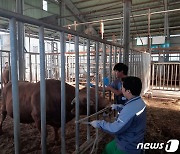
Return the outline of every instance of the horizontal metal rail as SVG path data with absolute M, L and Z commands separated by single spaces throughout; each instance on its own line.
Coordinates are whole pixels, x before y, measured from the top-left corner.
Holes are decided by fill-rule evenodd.
M 70 30 L 66 28 L 57 26 L 50 24 L 45 23 L 39 20 L 35 19 L 31 17 L 25 16 L 14 12 L 8 11 L 4 9 L 0 8 L 0 16 L 2 17 L 11 19 L 12 18 L 16 18 L 16 20 L 21 22 L 26 23 L 32 24 L 38 26 L 44 26 L 42 27 L 47 28 L 49 29 L 67 33 L 77 36 L 78 36 L 92 40 L 107 44 L 115 46 L 122 48 L 124 46 L 118 45 L 120 44 L 110 42 L 94 36 L 90 36 L 85 34 L 81 34 L 78 32 L 71 30 Z

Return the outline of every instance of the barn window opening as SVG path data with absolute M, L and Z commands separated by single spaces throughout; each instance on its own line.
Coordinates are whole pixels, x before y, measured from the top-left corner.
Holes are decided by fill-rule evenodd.
M 47 11 L 47 1 L 45 0 L 43 0 L 43 10 Z

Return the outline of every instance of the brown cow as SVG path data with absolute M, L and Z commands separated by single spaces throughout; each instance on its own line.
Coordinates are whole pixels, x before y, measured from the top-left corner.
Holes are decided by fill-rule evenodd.
M 23 123 L 30 123 L 35 122 L 36 126 L 40 132 L 40 119 L 40 82 L 36 83 L 33 83 L 20 81 L 18 82 L 19 90 L 19 96 L 20 118 L 20 122 Z M 58 130 L 61 125 L 60 120 L 61 122 L 61 81 L 52 79 L 48 79 L 47 81 L 46 79 L 46 123 L 54 128 L 54 132 L 55 134 L 54 139 L 57 140 L 59 139 Z M 11 117 L 13 117 L 12 98 L 12 85 L 10 81 L 4 88 L 3 90 L 2 111 L 2 119 L 0 125 L 0 135 L 2 132 L 2 126 L 3 122 L 5 119 L 7 114 Z M 75 88 L 72 86 L 66 83 L 66 122 L 67 122 L 73 119 L 75 115 L 73 111 L 74 111 L 74 105 L 71 105 L 72 100 L 75 98 Z M 86 114 L 86 99 L 86 89 L 82 89 L 79 94 L 80 102 L 80 114 Z M 95 113 L 95 106 L 93 102 L 95 102 L 95 93 L 94 89 L 95 88 L 91 89 L 91 113 Z M 106 103 L 102 97 L 98 97 L 101 105 L 99 105 L 99 109 L 105 108 L 106 104 Z
M 40 82 L 36 83 L 24 82 L 20 81 L 18 82 L 19 90 L 19 96 L 20 118 L 20 122 L 23 123 L 30 123 L 35 122 L 36 126 L 39 130 L 40 131 L 41 130 L 40 125 Z M 50 80 L 46 80 L 46 123 L 49 125 L 53 126 L 55 133 L 55 137 L 54 139 L 58 140 L 58 136 L 57 133 L 61 123 L 60 124 L 61 119 L 60 114 L 61 116 L 61 82 L 58 80 L 48 79 Z M 2 110 L 2 119 L 0 125 L 0 135 L 2 132 L 2 126 L 3 122 L 5 119 L 7 114 L 11 117 L 13 117 L 12 96 L 12 83 L 10 82 L 4 87 L 3 91 Z M 71 103 L 75 96 L 75 89 L 72 85 L 66 84 L 66 122 L 67 122 L 73 119 L 75 117 L 71 113 L 72 108 Z

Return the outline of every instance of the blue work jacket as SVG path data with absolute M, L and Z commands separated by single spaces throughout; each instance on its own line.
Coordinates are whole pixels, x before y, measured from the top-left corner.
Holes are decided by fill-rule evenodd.
M 138 154 L 142 151 L 139 149 L 137 149 L 138 142 L 139 143 L 143 143 L 144 141 L 144 137 L 146 126 L 146 106 L 144 102 L 141 98 L 142 97 L 138 96 L 126 102 L 124 106 L 119 113 L 117 119 L 113 122 L 112 123 L 102 120 L 98 122 L 98 128 L 100 128 L 104 131 L 111 134 L 115 135 L 115 140 L 118 148 L 123 151 L 129 154 Z

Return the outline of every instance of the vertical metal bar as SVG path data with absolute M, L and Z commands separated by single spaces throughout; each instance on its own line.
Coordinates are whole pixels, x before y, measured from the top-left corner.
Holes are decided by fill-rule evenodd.
M 139 63 L 140 59 L 140 55 L 137 51 L 137 76 L 140 77 L 140 70 L 141 72 Z
M 105 87 L 104 80 L 106 76 L 106 44 L 103 43 L 103 96 L 105 99 Z
M 160 90 L 162 85 L 161 84 L 161 79 L 162 75 L 161 77 L 162 69 L 162 64 L 159 64 L 159 77 L 160 85 Z
M 158 67 L 159 69 L 158 64 L 156 64 L 156 74 L 155 72 L 156 78 L 156 87 L 157 89 L 158 78 L 158 74 L 159 70 Z
M 27 69 L 26 64 L 26 57 L 27 53 L 24 53 L 24 73 L 23 71 L 24 80 L 27 81 L 26 76 L 26 67 Z
M 129 66 L 130 70 L 129 69 L 129 74 L 132 75 L 132 65 L 133 67 L 132 61 L 133 63 L 132 58 L 132 53 L 133 55 L 132 50 L 130 50 L 130 54 L 131 52 L 130 57 L 130 62 Z
M 73 72 L 74 74 L 73 69 L 74 71 L 73 65 L 73 61 L 74 57 L 73 59 L 73 54 L 70 54 L 71 60 L 71 69 L 70 82 L 73 82 Z
M 178 64 L 179 66 L 178 77 L 179 83 L 178 90 L 180 90 L 180 64 Z
M 165 74 L 166 68 L 166 64 L 163 64 L 163 89 L 165 89 L 165 78 L 166 72 Z
M 18 47 L 18 51 L 19 55 L 18 53 L 19 70 L 19 78 L 20 80 L 24 80 L 24 73 L 25 69 L 24 65 L 25 67 L 24 62 L 24 23 L 19 22 L 17 23 L 18 27 L 17 25 L 18 29 L 18 43 L 17 41 L 18 45 L 17 43 Z M 23 14 L 23 8 L 24 0 L 16 0 L 16 12 L 20 14 Z
M 61 0 L 60 10 L 61 16 L 65 16 L 66 14 L 66 7 L 65 0 Z M 60 19 L 61 24 L 59 24 L 63 27 L 65 24 L 66 26 L 66 18 L 60 18 L 61 20 Z
M 98 99 L 99 95 L 97 94 L 99 94 L 98 90 L 99 76 L 99 42 L 96 42 L 96 55 L 95 60 L 96 58 L 95 62 L 96 60 L 96 76 L 95 74 L 96 78 L 95 81 L 96 79 L 96 84 L 97 86 L 95 88 L 95 97 L 96 105 L 95 103 L 96 107 L 97 108 L 95 108 L 97 113 L 98 109 Z M 98 139 L 99 134 L 98 133 L 98 129 L 96 129 L 96 139 Z M 98 119 L 98 115 L 96 115 L 96 119 Z M 96 152 L 94 153 L 97 153 L 97 149 L 96 147 Z M 98 145 L 97 146 L 98 148 Z
M 30 73 L 30 82 L 32 82 L 32 68 L 31 57 L 31 53 L 29 53 L 29 61 Z
M 48 76 L 48 55 L 45 55 L 45 78 L 49 77 Z
M 155 71 L 154 73 L 155 69 L 154 71 L 154 65 L 153 63 L 152 70 L 152 88 L 153 90 L 154 83 Z
M 96 69 L 95 67 L 96 71 L 96 74 L 95 72 L 96 80 L 95 78 L 96 81 L 96 85 L 98 86 L 95 87 L 96 97 L 95 96 L 96 100 L 96 113 L 98 110 L 98 92 L 99 78 L 99 42 L 96 42 L 96 58 L 95 56 L 96 62 Z M 97 120 L 97 115 L 96 118 Z
M 59 53 L 57 56 L 57 62 L 56 60 L 57 68 L 56 67 L 57 75 L 57 79 L 60 80 L 59 73 L 60 75 L 59 69 L 58 71 L 59 65 Z M 58 50 L 57 51 L 58 53 Z
M 137 76 L 137 53 L 135 53 L 134 60 L 135 58 L 135 62 L 134 66 L 135 64 L 135 70 L 134 68 L 135 72 L 135 76 Z
M 151 54 L 144 54 L 146 58 L 146 59 L 148 62 L 148 63 L 147 67 L 149 71 L 148 70 L 149 74 L 148 72 L 148 77 L 146 78 L 148 78 L 147 82 L 148 80 L 148 89 L 150 89 L 150 85 L 151 73 L 151 68 L 152 70 L 151 65 Z M 146 71 L 145 69 L 144 72 Z
M 140 65 L 140 53 L 136 52 L 138 53 L 137 57 L 138 55 L 138 59 L 137 70 L 137 77 L 138 75 L 141 79 L 141 70 L 142 72 Z
M 142 65 L 143 57 L 143 53 L 139 53 L 140 55 L 139 63 L 140 75 L 141 75 L 140 77 L 144 82 L 145 80 L 144 69 L 145 65 L 143 63 Z M 147 61 L 147 63 L 148 63 L 148 62 Z M 148 73 L 148 70 L 147 71 Z
M 75 85 L 76 89 L 75 91 L 76 97 L 76 115 L 75 120 L 78 121 L 79 119 L 79 36 L 75 36 L 75 81 L 76 85 L 75 83 L 76 87 Z M 79 123 L 76 123 L 76 153 L 80 152 L 79 151 Z
M 10 41 L 11 51 L 10 49 L 11 55 L 11 70 L 12 88 L 12 92 L 13 108 L 14 132 L 14 136 L 15 150 L 15 154 L 19 154 L 20 152 L 20 128 L 19 123 L 20 123 L 19 106 L 19 95 L 18 82 L 17 65 L 17 44 L 16 27 L 16 21 L 13 17 L 11 20 L 10 18 L 9 28 L 10 26 Z
M 122 62 L 122 48 L 120 48 L 119 57 L 119 62 Z
M 129 48 L 130 38 L 130 19 L 131 5 L 131 1 L 133 0 L 127 0 L 123 1 L 123 11 L 124 15 L 123 22 L 124 20 L 123 27 L 124 33 L 123 37 L 124 43 L 123 42 L 124 46 L 124 60 L 123 58 L 124 63 L 128 66 L 128 62 L 129 58 L 128 59 L 129 54 L 129 50 L 130 46 Z
M 132 68 L 130 68 L 132 71 L 132 74 L 130 75 L 135 75 L 135 68 L 134 70 L 135 65 L 135 59 L 134 61 L 135 58 L 134 57 L 135 53 L 133 51 L 132 56 Z M 133 69 L 133 70 L 132 70 L 132 69 Z
M 119 51 L 117 47 L 117 62 L 119 62 Z
M 88 38 L 87 43 L 87 116 L 91 115 L 90 114 L 90 41 Z M 87 126 L 87 140 L 91 139 L 90 138 L 90 128 L 88 124 Z M 83 38 L 83 40 L 85 44 L 85 40 Z M 88 120 L 89 122 L 89 119 Z
M 134 72 L 134 76 L 136 76 L 136 54 L 135 51 L 133 56 L 134 60 L 134 66 L 133 70 Z
M 175 80 L 174 78 L 175 84 L 175 91 L 176 89 L 176 85 L 177 73 L 178 67 L 177 69 L 178 64 L 175 64 Z
M 11 63 L 10 52 L 8 52 L 8 56 L 9 66 L 9 80 L 11 80 Z
M 60 57 L 61 55 L 61 153 L 64 154 L 66 153 L 65 138 L 65 129 L 66 113 L 66 108 L 65 101 L 66 103 L 65 97 L 66 99 L 65 87 L 66 89 L 65 84 L 65 39 L 64 32 L 60 32 L 60 43 L 61 47 L 60 45 L 61 50 L 60 53 L 61 51 Z
M 116 60 L 117 56 L 117 46 L 115 46 L 114 55 L 114 66 L 117 62 Z
M 178 77 L 179 77 L 180 77 L 180 64 L 178 64 L 179 66 L 179 70 L 178 73 L 179 71 Z M 178 90 L 180 90 L 180 79 L 178 78 L 179 82 L 179 85 Z
M 136 76 L 138 76 L 138 53 L 136 51 Z
M 171 66 L 171 91 L 172 89 L 173 85 L 172 87 L 173 74 L 173 63 Z
M 71 82 L 72 69 L 72 56 L 71 55 L 67 55 L 67 59 L 68 57 L 70 62 L 69 64 L 70 68 L 69 69 L 69 76 L 68 81 Z
M 44 27 L 39 27 L 39 38 L 40 54 L 40 95 L 41 111 L 41 137 L 42 153 L 45 154 L 46 154 L 46 89 L 45 72 L 45 55 L 44 38 Z
M 165 43 L 169 43 L 170 41 L 169 25 L 169 19 L 168 14 L 166 11 L 164 14 L 164 36 L 166 36 L 166 40 Z M 164 10 L 167 11 L 168 9 L 168 0 L 164 0 Z M 166 54 L 165 60 L 167 63 L 170 59 L 169 58 L 169 54 Z
M 31 49 L 31 45 L 30 47 L 31 41 L 31 36 L 30 31 L 28 36 L 29 38 L 28 37 L 29 48 L 29 52 L 32 52 L 30 51 Z
M 167 63 L 168 68 L 167 75 L 167 91 L 169 88 L 169 73 L 170 67 L 169 69 L 170 65 L 168 64 Z
M 67 68 L 69 69 L 65 68 L 65 71 L 67 74 L 66 82 L 70 82 L 70 75 L 71 65 L 70 61 L 71 62 L 70 58 L 67 57 L 69 56 L 65 54 L 66 63 L 64 64 L 68 63 L 69 67 L 68 65 L 69 68 Z M 65 64 L 65 66 L 66 66 L 66 65 Z
M 36 82 L 37 84 L 37 55 L 35 55 L 35 72 Z
M 151 13 L 149 8 L 148 13 L 148 50 L 150 54 L 151 52 L 151 42 L 150 33 L 150 29 L 151 17 Z
M 111 84 L 112 80 L 112 45 L 110 45 L 110 49 L 109 60 L 109 81 Z M 109 93 L 109 100 L 111 103 L 111 90 Z
M 0 53 L 0 55 L 1 59 L 0 57 L 1 61 L 1 91 L 3 91 L 3 83 L 2 76 L 3 68 L 2 55 L 3 54 L 1 50 Z M 1 39 L 0 38 L 0 40 L 1 40 Z M 1 47 L 0 46 L 0 48 L 1 48 Z

